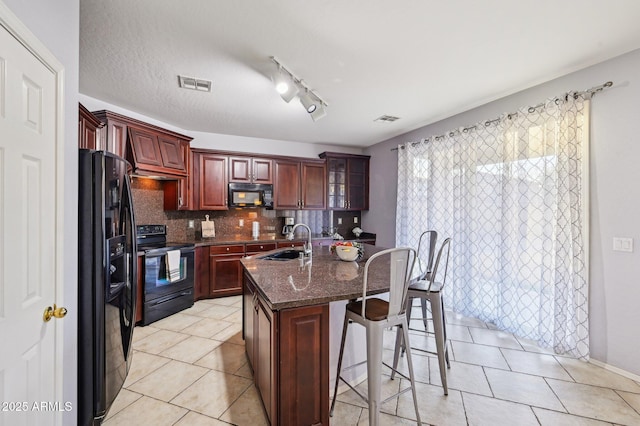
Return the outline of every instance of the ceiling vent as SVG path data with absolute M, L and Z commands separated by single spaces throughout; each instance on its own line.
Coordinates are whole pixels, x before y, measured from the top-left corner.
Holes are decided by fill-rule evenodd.
M 374 122 L 382 122 L 384 123 L 389 122 L 393 122 L 399 119 L 399 117 L 388 115 L 382 115 L 374 120 Z
M 179 87 L 186 89 L 208 92 L 212 91 L 211 90 L 211 86 L 212 82 L 208 80 L 198 79 L 191 77 L 182 76 L 178 76 L 179 82 Z

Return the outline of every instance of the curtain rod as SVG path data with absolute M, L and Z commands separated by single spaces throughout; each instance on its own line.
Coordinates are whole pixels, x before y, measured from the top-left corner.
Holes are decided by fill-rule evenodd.
M 601 85 L 596 86 L 584 91 L 576 92 L 568 92 L 566 96 L 571 93 L 574 93 L 575 96 L 583 95 L 588 93 L 592 96 L 596 93 L 602 91 L 607 88 L 612 87 L 613 83 L 611 80 Z M 418 142 L 408 142 L 402 145 L 400 148 L 404 150 L 405 145 L 410 144 L 414 146 L 429 140 L 432 138 L 435 140 L 439 140 L 443 138 L 448 134 L 452 136 L 459 130 L 458 129 L 442 134 L 443 135 L 432 136 L 425 138 Z M 543 102 L 533 106 L 528 107 L 528 111 L 532 114 L 536 109 L 545 105 L 545 103 Z M 484 125 L 487 126 L 500 120 L 500 117 L 493 119 L 484 121 Z M 474 125 L 462 128 L 463 133 L 478 127 L 477 125 Z M 507 116 L 513 116 L 517 115 L 517 111 L 513 113 L 507 114 Z M 397 151 L 399 148 L 396 147 L 389 150 L 393 151 Z M 557 102 L 559 98 L 554 98 Z

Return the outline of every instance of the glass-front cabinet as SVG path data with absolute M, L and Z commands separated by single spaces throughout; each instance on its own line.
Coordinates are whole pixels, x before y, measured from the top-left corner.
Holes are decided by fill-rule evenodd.
M 369 206 L 369 156 L 343 154 L 326 152 L 319 155 L 321 158 L 325 158 L 327 163 L 327 200 L 328 208 L 332 210 L 368 210 Z

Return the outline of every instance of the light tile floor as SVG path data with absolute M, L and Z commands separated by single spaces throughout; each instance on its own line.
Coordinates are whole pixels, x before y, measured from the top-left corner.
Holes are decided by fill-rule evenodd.
M 556 355 L 529 342 L 493 328 L 478 320 L 448 313 L 447 319 L 450 342 L 451 368 L 448 372 L 449 396 L 443 396 L 436 357 L 414 351 L 418 398 L 423 424 L 444 425 L 640 425 L 640 383 L 591 364 Z M 267 423 L 245 354 L 242 336 L 242 302 L 240 296 L 199 301 L 191 308 L 148 326 L 135 328 L 133 364 L 124 386 L 109 412 L 104 426 L 131 425 L 178 425 L 183 426 L 228 425 L 263 425 Z M 368 411 L 365 403 L 351 390 L 339 394 L 331 425 L 368 425 Z M 416 422 L 410 391 L 384 404 L 380 421 L 384 425 L 410 425 Z M 434 341 L 419 332 L 411 332 L 412 346 L 431 348 Z M 408 384 L 403 380 L 391 381 L 388 376 L 383 379 L 383 396 Z M 393 354 L 394 333 L 388 332 L 385 337 L 384 359 L 390 364 Z M 366 381 L 358 386 L 366 392 Z

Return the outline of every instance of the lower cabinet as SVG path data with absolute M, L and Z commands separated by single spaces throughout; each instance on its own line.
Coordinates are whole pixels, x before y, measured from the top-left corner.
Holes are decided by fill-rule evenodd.
M 209 262 L 210 254 L 209 246 L 195 247 L 195 269 L 194 292 L 194 299 L 197 300 L 208 297 L 210 292 L 209 288 L 210 284 L 209 274 L 210 268 Z
M 209 297 L 218 297 L 234 295 L 238 295 L 242 293 L 242 266 L 240 262 L 245 252 L 245 248 L 244 244 L 236 244 L 238 245 L 218 246 L 210 246 L 209 279 Z
M 261 297 L 250 277 L 245 272 L 243 288 L 243 329 L 247 355 L 254 373 L 254 382 L 260 394 L 268 419 L 272 425 L 328 425 L 329 395 L 329 304 L 272 311 Z

